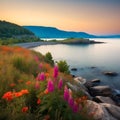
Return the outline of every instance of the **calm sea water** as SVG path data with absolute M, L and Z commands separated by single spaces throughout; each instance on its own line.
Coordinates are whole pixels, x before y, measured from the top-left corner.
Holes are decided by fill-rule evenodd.
M 33 48 L 36 51 L 38 51 L 44 54 L 48 52 L 51 52 L 52 55 L 54 60 L 57 61 L 62 60 L 66 60 L 67 62 L 70 66 L 70 68 L 72 68 L 74 67 L 78 69 L 77 71 L 71 71 L 71 74 L 78 75 L 76 76 L 81 76 L 89 80 L 97 78 L 101 79 L 101 84 L 108 85 L 109 85 L 114 88 L 119 89 L 120 89 L 120 43 L 120 39 L 95 39 L 93 40 L 105 42 L 106 43 L 101 44 L 80 45 L 64 45 L 60 44 L 58 45 L 50 45 L 40 46 Z M 110 77 L 103 75 L 104 70 L 105 71 L 111 71 L 118 72 L 119 74 L 117 77 Z M 90 68 L 92 67 L 97 67 L 95 68 Z

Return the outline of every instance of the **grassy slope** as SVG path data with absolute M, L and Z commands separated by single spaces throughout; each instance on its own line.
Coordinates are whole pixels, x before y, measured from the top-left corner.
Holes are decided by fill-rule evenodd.
M 49 64 L 44 61 L 44 56 L 39 53 L 25 49 L 20 47 L 16 47 L 0 46 L 0 120 L 4 119 L 5 120 L 19 120 L 17 119 L 26 120 L 34 120 L 43 119 L 47 120 L 50 119 L 54 119 L 59 120 L 57 119 L 65 120 L 63 119 L 69 120 L 73 119 L 80 120 L 78 119 L 90 120 L 87 115 L 83 108 L 81 112 L 73 113 L 67 102 L 63 99 L 64 90 L 64 86 L 65 86 L 67 81 L 72 82 L 72 78 L 70 75 L 66 75 L 59 72 L 59 77 L 58 75 L 55 82 L 54 80 L 53 73 L 53 68 Z M 51 79 L 54 83 L 54 91 L 52 92 L 48 92 L 47 89 L 48 80 Z M 78 96 L 81 100 L 82 98 L 83 97 L 79 95 L 81 94 L 75 94 L 73 93 L 72 95 L 77 104 L 81 104 L 82 106 L 85 101 L 85 100 L 78 102 Z M 35 78 L 37 77 L 39 73 L 44 73 L 45 77 L 45 81 L 39 81 Z M 63 85 L 60 91 L 58 88 L 58 82 L 61 77 L 63 81 Z M 23 94 L 22 90 L 25 90 L 29 92 Z

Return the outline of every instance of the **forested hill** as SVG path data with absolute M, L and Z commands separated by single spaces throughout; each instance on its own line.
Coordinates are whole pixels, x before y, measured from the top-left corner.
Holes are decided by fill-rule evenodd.
M 25 28 L 24 28 L 20 26 L 6 21 L 1 21 L 0 19 L 0 38 L 8 38 L 20 36 L 28 35 L 31 36 L 29 35 L 34 36 L 34 33 L 33 33 Z

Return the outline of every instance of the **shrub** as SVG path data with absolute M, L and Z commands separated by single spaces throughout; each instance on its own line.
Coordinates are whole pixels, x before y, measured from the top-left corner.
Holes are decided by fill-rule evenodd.
M 61 61 L 57 62 L 58 68 L 59 66 L 59 71 L 64 73 L 69 74 L 70 73 L 69 68 L 69 66 L 65 60 L 63 61 L 64 60 L 59 60 Z
M 45 55 L 45 61 L 50 64 L 53 65 L 54 65 L 54 61 L 50 52 L 47 52 Z

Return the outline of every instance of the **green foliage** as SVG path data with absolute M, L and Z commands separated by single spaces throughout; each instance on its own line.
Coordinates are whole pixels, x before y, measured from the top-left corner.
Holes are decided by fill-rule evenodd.
M 45 55 L 45 61 L 50 64 L 53 65 L 54 65 L 54 61 L 50 52 L 47 52 Z
M 38 100 L 35 89 L 33 89 L 35 88 L 31 89 L 31 91 L 30 91 L 28 96 L 26 98 L 26 105 L 30 108 L 30 112 L 33 113 L 36 111 L 37 107 L 37 100 Z
M 32 32 L 18 25 L 8 22 L 4 21 L 0 21 L 0 37 L 5 38 L 5 37 L 8 38 L 18 35 L 34 35 Z
M 59 60 L 61 61 L 57 62 L 57 64 L 59 68 L 60 72 L 62 72 L 68 74 L 70 73 L 69 68 L 69 66 L 65 60 Z

